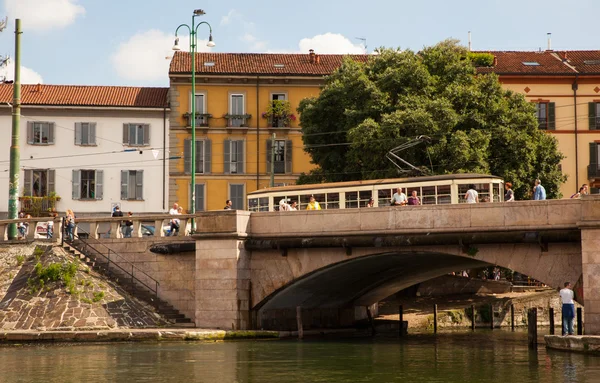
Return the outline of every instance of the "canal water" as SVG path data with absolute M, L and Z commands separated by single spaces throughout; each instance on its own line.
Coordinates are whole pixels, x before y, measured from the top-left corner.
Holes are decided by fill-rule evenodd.
M 536 352 L 527 348 L 527 335 L 521 332 L 513 333 L 505 331 L 480 331 L 473 333 L 448 333 L 435 335 L 412 335 L 405 339 L 380 337 L 370 338 L 326 338 L 295 340 L 249 341 L 206 343 L 152 343 L 45 345 L 21 345 L 0 347 L 0 382 L 131 382 L 213 382 L 217 383 L 240 382 L 378 382 L 489 382 L 512 383 L 537 382 L 600 382 L 600 357 L 547 350 L 541 344 Z

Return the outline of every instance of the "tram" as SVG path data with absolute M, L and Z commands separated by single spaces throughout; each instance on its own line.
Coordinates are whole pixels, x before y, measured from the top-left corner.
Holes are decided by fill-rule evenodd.
M 364 208 L 372 197 L 375 207 L 390 206 L 391 199 L 397 188 L 401 187 L 408 197 L 415 190 L 423 205 L 440 204 L 456 204 L 466 202 L 464 196 L 470 185 L 475 185 L 481 202 L 502 202 L 504 198 L 504 182 L 502 178 L 490 175 L 464 173 L 466 174 L 454 174 L 418 177 L 356 181 L 275 187 L 255 191 L 247 194 L 247 205 L 249 211 L 279 211 L 279 201 L 286 199 L 297 202 L 299 210 L 305 210 L 311 196 L 315 197 L 322 209 L 339 209 Z

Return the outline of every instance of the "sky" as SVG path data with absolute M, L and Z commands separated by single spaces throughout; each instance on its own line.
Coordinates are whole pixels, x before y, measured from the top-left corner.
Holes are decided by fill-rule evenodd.
M 198 20 L 206 21 L 212 26 L 216 52 L 307 52 L 312 48 L 318 53 L 362 53 L 380 47 L 389 47 L 417 50 L 448 38 L 456 38 L 467 44 L 468 30 L 472 33 L 472 50 L 533 50 L 546 49 L 548 32 L 552 32 L 552 49 L 600 49 L 597 28 L 598 0 L 546 0 L 542 3 L 525 0 L 431 0 L 427 1 L 401 0 L 373 0 L 369 2 L 350 0 L 305 0 L 301 1 L 243 0 L 218 1 L 162 0 L 1 0 L 0 15 L 8 17 L 8 26 L 0 35 L 0 55 L 14 57 L 14 18 L 22 18 L 22 83 L 98 85 L 168 86 L 168 68 L 175 30 L 180 23 L 190 23 L 193 10 L 201 7 L 207 14 Z M 203 25 L 198 29 L 199 49 L 207 51 L 208 27 Z M 10 60 L 7 66 L 0 68 L 0 75 L 12 80 L 14 70 L 14 60 Z M 189 44 L 184 30 L 181 43 L 183 48 Z

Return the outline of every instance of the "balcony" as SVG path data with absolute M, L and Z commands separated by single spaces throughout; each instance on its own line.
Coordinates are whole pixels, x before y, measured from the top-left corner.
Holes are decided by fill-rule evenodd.
M 589 180 L 600 179 L 600 165 L 598 164 L 590 164 L 592 165 L 588 165 L 588 178 Z
M 271 128 L 288 128 L 290 127 L 290 123 L 291 121 L 289 117 L 284 117 L 270 116 L 267 118 L 268 122 L 268 127 Z
M 195 126 L 198 127 L 208 127 L 209 125 L 209 119 L 213 117 L 212 116 L 211 114 L 196 114 L 195 122 Z M 184 113 L 182 117 L 186 119 L 186 125 L 187 127 L 191 127 L 192 123 L 191 113 Z
M 248 124 L 249 124 L 248 120 L 251 118 L 251 114 L 243 114 L 239 115 L 233 114 L 225 114 L 224 117 L 227 121 L 227 127 L 230 128 L 248 128 Z
M 51 212 L 55 212 L 57 203 L 61 198 L 58 196 L 33 197 L 31 196 L 23 196 L 18 198 L 20 203 L 20 210 L 26 214 L 30 214 L 34 217 L 38 217 L 49 216 Z

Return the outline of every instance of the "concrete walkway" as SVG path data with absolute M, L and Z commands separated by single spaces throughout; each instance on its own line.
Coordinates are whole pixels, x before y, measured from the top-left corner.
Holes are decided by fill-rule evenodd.
M 579 336 L 571 335 L 573 336 L 545 335 L 544 339 L 548 348 L 553 349 L 568 351 L 580 352 L 594 354 L 600 354 L 600 336 L 585 335 Z

